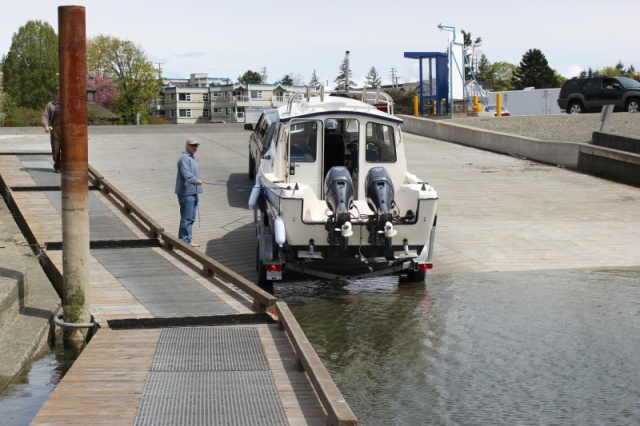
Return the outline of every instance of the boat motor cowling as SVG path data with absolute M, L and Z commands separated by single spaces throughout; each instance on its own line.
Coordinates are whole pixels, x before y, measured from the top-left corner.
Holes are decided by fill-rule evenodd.
M 391 208 L 394 202 L 394 188 L 392 180 L 387 170 L 383 167 L 373 167 L 367 174 L 365 181 L 365 185 L 367 201 L 370 209 L 376 213 L 376 215 L 391 215 Z
M 391 210 L 394 205 L 394 187 L 390 176 L 386 169 L 382 167 L 375 167 L 369 170 L 365 179 L 365 187 L 368 206 L 374 213 L 369 219 L 367 226 L 369 233 L 369 241 L 372 246 L 383 248 L 383 252 L 385 257 L 389 258 L 393 256 L 392 243 L 392 239 L 397 233 L 393 225 L 393 214 Z
M 325 227 L 328 232 L 328 242 L 333 246 L 340 246 L 345 250 L 348 244 L 348 237 L 353 235 L 349 211 L 353 206 L 353 184 L 350 173 L 346 167 L 340 166 L 335 166 L 330 169 L 325 179 L 325 200 L 329 208 L 333 213 L 326 222 Z
M 337 166 L 331 168 L 327 174 L 325 180 L 325 199 L 329 209 L 337 215 L 348 213 L 353 203 L 353 183 L 349 172 L 347 168 L 342 166 Z

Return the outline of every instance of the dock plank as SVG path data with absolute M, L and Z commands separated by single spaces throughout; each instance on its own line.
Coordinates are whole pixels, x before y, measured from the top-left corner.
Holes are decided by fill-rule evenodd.
M 131 330 L 120 330 L 100 329 L 95 335 L 44 405 L 32 423 L 34 425 L 49 425 L 53 424 L 82 425 L 89 423 L 134 424 L 139 403 L 155 354 L 155 349 L 161 333 L 161 329 Z

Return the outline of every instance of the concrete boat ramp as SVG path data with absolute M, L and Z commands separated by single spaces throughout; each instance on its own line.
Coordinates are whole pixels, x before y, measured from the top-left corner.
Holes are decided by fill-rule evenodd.
M 33 424 L 83 424 L 90 423 L 169 424 L 352 424 L 357 421 L 285 305 L 255 288 L 253 213 L 246 207 L 252 183 L 247 179 L 247 135 L 238 124 L 185 126 L 90 127 L 89 135 L 89 160 L 91 167 L 91 308 L 101 327 L 37 416 Z M 640 189 L 559 167 L 527 160 L 517 155 L 503 155 L 404 133 L 409 170 L 434 185 L 440 197 L 434 274 L 484 273 L 579 268 L 631 268 L 635 271 L 640 263 Z M 55 271 L 61 269 L 59 194 L 51 167 L 47 138 L 40 129 L 16 130 L 17 135 L 0 134 L 0 172 L 14 203 L 19 206 L 37 242 Z M 199 137 L 201 145 L 196 157 L 206 183 L 193 238 L 203 246 L 194 250 L 176 241 L 179 212 L 173 191 L 176 161 L 187 137 Z M 554 144 L 546 144 L 549 155 L 553 156 Z M 117 248 L 108 242 L 119 240 Z

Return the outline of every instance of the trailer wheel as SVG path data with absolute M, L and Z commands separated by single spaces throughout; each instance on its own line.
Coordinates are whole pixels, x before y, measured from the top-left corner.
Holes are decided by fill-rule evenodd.
M 267 279 L 265 266 L 260 257 L 260 245 L 259 240 L 256 246 L 256 269 L 258 276 L 257 282 L 258 286 L 264 289 L 267 285 L 273 285 Z
M 411 269 L 407 271 L 407 280 L 410 282 L 424 282 L 424 281 L 426 277 L 426 271 L 424 270 L 415 270 Z
M 255 177 L 255 167 L 253 159 L 250 153 L 249 155 L 249 164 L 248 175 L 248 179 L 253 180 Z

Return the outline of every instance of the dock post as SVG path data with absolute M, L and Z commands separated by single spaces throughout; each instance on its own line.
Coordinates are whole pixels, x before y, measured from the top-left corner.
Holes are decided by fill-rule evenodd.
M 90 255 L 89 236 L 88 146 L 86 81 L 87 77 L 85 8 L 81 6 L 59 6 L 58 10 L 59 30 L 59 48 L 61 108 L 62 160 L 61 185 L 62 209 L 63 276 L 63 312 L 65 323 L 91 323 L 89 308 L 89 259 Z M 65 344 L 80 347 L 85 341 L 90 330 L 78 328 L 65 328 L 63 336 Z

